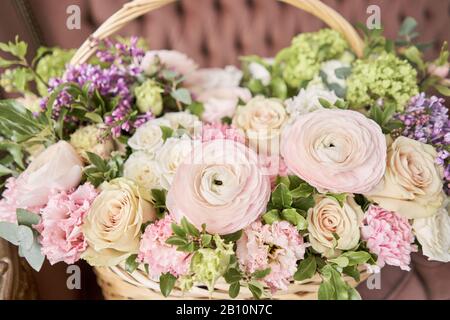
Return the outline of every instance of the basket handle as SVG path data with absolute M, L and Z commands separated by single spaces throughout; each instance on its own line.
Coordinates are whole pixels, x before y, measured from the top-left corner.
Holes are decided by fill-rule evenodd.
M 125 4 L 122 8 L 106 20 L 82 45 L 77 51 L 71 61 L 74 65 L 84 63 L 93 55 L 97 48 L 98 41 L 107 38 L 119 30 L 132 20 L 145 14 L 178 0 L 135 0 Z M 333 29 L 340 32 L 346 39 L 357 56 L 361 57 L 363 53 L 364 44 L 361 38 L 351 24 L 347 21 L 336 11 L 319 0 L 277 0 L 290 4 L 315 16 L 320 19 Z

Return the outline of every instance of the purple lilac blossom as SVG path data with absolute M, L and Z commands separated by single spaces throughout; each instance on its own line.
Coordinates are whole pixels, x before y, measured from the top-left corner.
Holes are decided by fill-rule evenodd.
M 438 155 L 436 162 L 444 167 L 444 189 L 448 196 L 450 193 L 450 122 L 448 113 L 448 109 L 445 105 L 445 100 L 434 96 L 427 98 L 424 92 L 413 98 L 412 98 L 404 113 L 395 116 L 405 125 L 402 135 L 415 140 L 432 145 L 436 148 Z
M 117 99 L 117 103 L 111 114 L 104 117 L 104 122 L 111 130 L 112 135 L 116 137 L 120 136 L 124 132 L 130 132 L 144 123 L 154 117 L 150 114 L 139 115 L 136 119 L 131 120 L 130 116 L 133 111 L 133 95 L 130 89 L 132 85 L 136 82 L 136 77 L 142 72 L 138 66 L 145 53 L 137 45 L 138 38 L 132 37 L 129 46 L 122 43 L 115 43 L 108 39 L 101 42 L 105 48 L 97 51 L 96 55 L 100 63 L 107 64 L 107 68 L 99 65 L 86 64 L 76 65 L 69 65 L 63 77 L 59 78 L 51 79 L 49 83 L 49 91 L 50 93 L 63 83 L 76 83 L 80 88 L 87 84 L 89 93 L 93 94 L 96 89 L 101 96 L 107 99 Z M 73 101 L 71 96 L 67 91 L 62 91 L 58 96 L 53 106 L 53 116 L 58 117 L 62 108 L 68 106 Z M 45 111 L 48 98 L 44 98 L 41 102 L 41 108 Z

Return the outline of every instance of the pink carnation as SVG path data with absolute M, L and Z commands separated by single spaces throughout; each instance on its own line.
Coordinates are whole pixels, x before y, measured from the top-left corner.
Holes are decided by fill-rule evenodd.
M 305 250 L 308 245 L 304 244 L 303 239 L 295 227 L 286 221 L 275 222 L 271 225 L 263 225 L 260 221 L 256 221 L 246 228 L 240 240 L 238 240 L 236 253 L 241 269 L 245 272 L 250 274 L 256 271 L 271 268 L 271 272 L 263 280 L 272 291 L 280 290 L 286 290 L 292 277 L 297 269 L 297 261 L 304 258 Z
M 23 188 L 24 181 L 19 178 L 10 177 L 6 182 L 6 188 L 2 195 L 3 198 L 0 201 L 0 221 L 4 221 L 13 223 L 17 222 L 16 214 L 16 210 L 19 208 L 27 210 L 38 214 L 41 207 L 27 207 L 19 204 L 20 189 Z
M 201 134 L 201 138 L 202 142 L 206 142 L 219 139 L 224 139 L 231 140 L 245 144 L 245 135 L 242 130 L 236 128 L 227 124 L 215 123 L 211 124 L 203 124 Z
M 46 256 L 52 265 L 59 262 L 63 261 L 68 264 L 72 264 L 79 260 L 81 254 L 85 251 L 87 244 L 81 229 L 84 218 L 88 212 L 93 201 L 97 195 L 95 188 L 88 183 L 78 187 L 74 192 L 55 192 L 50 196 L 46 207 L 41 210 L 42 219 L 40 223 L 37 227 L 41 234 L 42 253 Z
M 138 258 L 141 262 L 149 265 L 149 271 L 151 276 L 158 279 L 161 274 L 169 272 L 175 276 L 183 275 L 188 273 L 191 259 L 191 255 L 183 252 L 177 251 L 176 247 L 166 244 L 166 240 L 174 234 L 170 226 L 174 221 L 170 215 L 166 215 L 165 217 L 148 226 L 143 235 L 140 246 Z
M 378 206 L 372 205 L 365 214 L 361 231 L 362 239 L 367 241 L 367 246 L 371 252 L 378 256 L 377 264 L 382 267 L 386 264 L 395 266 L 399 266 L 403 270 L 410 270 L 409 266 L 411 258 L 411 253 L 417 251 L 416 246 L 412 244 L 414 239 L 412 228 L 407 219 L 394 212 L 388 211 Z

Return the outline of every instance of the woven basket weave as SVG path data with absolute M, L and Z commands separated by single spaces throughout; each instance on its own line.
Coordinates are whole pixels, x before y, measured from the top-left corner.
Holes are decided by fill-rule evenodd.
M 106 299 L 137 299 L 141 300 L 156 299 L 161 299 L 164 297 L 160 294 L 159 283 L 150 279 L 143 270 L 137 270 L 131 274 L 126 271 L 122 265 L 113 267 L 99 267 L 95 268 L 98 282 Z M 119 30 L 129 22 L 149 12 L 174 2 L 178 0 L 135 0 L 126 4 L 117 12 L 109 18 L 86 40 L 78 50 L 71 61 L 72 64 L 80 64 L 85 62 L 96 52 L 98 41 L 107 38 Z M 278 0 L 303 10 L 319 18 L 331 28 L 342 33 L 354 52 L 358 57 L 362 56 L 364 44 L 357 32 L 338 12 L 318 0 Z M 322 280 L 317 273 L 314 277 L 305 281 L 292 283 L 286 291 L 277 293 L 271 298 L 276 299 L 317 299 L 317 293 Z M 167 299 L 229 299 L 228 291 L 229 285 L 222 280 L 216 283 L 213 293 L 203 286 L 195 285 L 191 291 L 183 293 L 180 289 L 175 287 Z M 252 299 L 252 293 L 246 288 L 242 287 L 238 299 Z M 369 276 L 365 270 L 361 270 L 361 282 Z M 354 288 L 358 284 L 351 278 L 346 278 L 346 280 Z

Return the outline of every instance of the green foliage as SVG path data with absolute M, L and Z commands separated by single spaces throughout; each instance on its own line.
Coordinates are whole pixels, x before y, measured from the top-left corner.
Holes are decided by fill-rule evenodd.
M 171 274 L 169 273 L 165 273 L 160 276 L 159 282 L 160 286 L 160 290 L 162 294 L 164 297 L 168 297 L 172 291 L 176 282 L 177 278 Z
M 325 265 L 320 271 L 322 278 L 322 282 L 319 288 L 318 295 L 318 300 L 359 300 L 360 298 L 358 292 L 344 281 L 341 273 L 336 269 L 330 265 Z
M 116 178 L 123 176 L 123 168 L 124 160 L 120 154 L 116 154 L 112 156 L 109 160 L 105 160 L 96 154 L 91 152 L 86 152 L 90 165 L 83 169 L 83 173 L 85 178 L 96 187 L 105 181 L 110 181 Z
M 294 280 L 299 281 L 301 281 L 309 279 L 313 277 L 316 273 L 317 267 L 317 263 L 315 258 L 314 255 L 309 255 L 309 256 L 300 262 L 297 269 L 296 273 L 294 275 Z
M 132 254 L 126 259 L 125 264 L 125 270 L 130 273 L 132 273 L 136 270 L 139 265 L 138 261 L 137 260 L 137 254 Z

